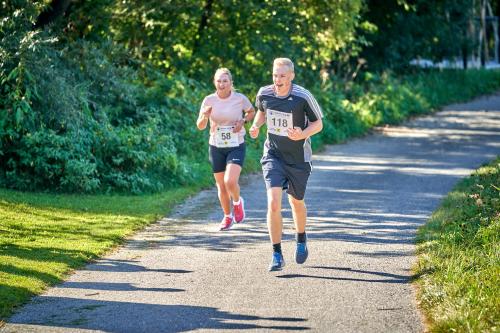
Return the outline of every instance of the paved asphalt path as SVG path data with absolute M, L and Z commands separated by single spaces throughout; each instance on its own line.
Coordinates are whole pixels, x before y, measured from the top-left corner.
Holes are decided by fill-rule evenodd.
M 293 259 L 294 246 L 291 213 L 285 200 L 284 256 L 288 266 L 281 272 L 267 273 L 271 252 L 265 221 L 266 202 L 264 184 L 259 174 L 243 178 L 242 192 L 247 204 L 247 220 L 227 232 L 219 232 L 216 227 L 221 217 L 214 190 L 205 191 L 189 200 L 172 215 L 140 232 L 123 247 L 70 276 L 67 281 L 39 296 L 13 316 L 0 332 L 164 332 L 253 330 L 274 332 L 304 330 L 327 332 L 421 332 L 425 329 L 416 303 L 411 268 L 415 262 L 413 241 L 417 227 L 424 223 L 443 197 L 459 179 L 500 153 L 500 94 L 479 99 L 467 104 L 453 105 L 436 114 L 412 120 L 401 126 L 380 128 L 370 135 L 344 144 L 331 146 L 315 156 L 314 171 L 309 183 L 306 199 L 309 211 L 308 227 L 310 256 L 304 265 L 297 265 Z

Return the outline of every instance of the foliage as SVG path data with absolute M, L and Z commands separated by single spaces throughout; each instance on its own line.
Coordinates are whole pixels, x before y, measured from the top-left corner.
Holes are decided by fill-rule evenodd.
M 252 0 L 248 1 L 230 0 L 226 1 L 183 1 L 177 0 L 144 2 L 122 1 L 112 3 L 93 0 L 84 2 L 74 7 L 68 25 L 72 26 L 73 36 L 87 36 L 95 40 L 108 31 L 90 28 L 101 24 L 102 20 L 109 22 L 111 38 L 129 49 L 135 58 L 147 61 L 168 73 L 183 72 L 194 78 L 204 80 L 212 76 L 217 67 L 224 66 L 232 69 L 237 79 L 236 83 L 249 81 L 260 85 L 267 82 L 272 61 L 276 56 L 287 56 L 294 59 L 300 68 L 305 69 L 300 75 L 309 80 L 315 80 L 315 73 L 329 64 L 339 50 L 355 39 L 354 32 L 359 23 L 359 16 L 362 6 L 362 0 L 341 1 L 311 0 L 293 3 L 289 0 L 269 1 Z M 84 16 L 86 24 L 81 23 Z
M 413 1 L 401 0 L 382 1 L 378 0 L 367 0 L 367 8 L 362 18 L 372 23 L 377 27 L 377 33 L 365 34 L 369 45 L 363 50 L 362 56 L 368 60 L 368 65 L 371 70 L 389 68 L 398 69 L 408 66 L 410 59 L 423 58 L 434 60 L 453 59 L 461 56 L 463 50 L 471 50 L 473 44 L 469 29 L 473 19 L 473 0 L 449 0 L 439 1 L 417 0 Z
M 2 166 L 0 182 L 3 186 L 29 190 L 49 189 L 70 192 L 92 192 L 98 190 L 119 190 L 136 193 L 161 190 L 174 185 L 192 181 L 204 170 L 193 171 L 189 158 L 194 159 L 192 147 L 183 144 L 186 140 L 200 146 L 205 142 L 193 125 L 197 110 L 196 103 L 205 88 L 179 74 L 172 78 L 166 78 L 153 70 L 139 77 L 134 63 L 129 62 L 127 51 L 110 42 L 97 44 L 80 40 L 71 44 L 71 48 L 51 37 L 49 31 L 17 33 L 4 29 L 3 39 L 9 42 L 2 45 L 0 78 L 2 83 L 0 125 L 0 161 Z M 21 22 L 28 24 L 29 18 L 26 14 Z M 47 76 L 47 68 L 52 72 Z
M 412 75 L 406 75 L 399 77 L 388 71 L 381 74 L 366 72 L 359 76 L 356 83 L 347 91 L 342 81 L 330 81 L 320 88 L 316 87 L 313 91 L 323 109 L 326 119 L 323 131 L 313 137 L 313 142 L 317 148 L 323 143 L 329 143 L 343 141 L 351 137 L 361 135 L 374 126 L 385 124 L 394 124 L 399 123 L 411 116 L 429 112 L 449 103 L 467 100 L 475 96 L 495 91 L 500 85 L 500 71 L 472 70 L 465 71 L 455 70 L 431 70 Z
M 500 159 L 499 157 L 488 165 L 482 167 L 462 182 L 448 195 L 439 209 L 435 211 L 427 224 L 418 230 L 418 251 L 419 257 L 416 273 L 420 276 L 418 281 L 421 286 L 420 295 L 421 303 L 431 320 L 431 332 L 495 332 L 500 324 L 500 241 Z
M 367 31 L 375 35 L 376 27 L 363 19 L 373 8 L 363 8 L 363 1 L 302 1 L 291 6 L 289 1 L 180 1 L 176 0 L 143 3 L 135 1 L 72 1 L 68 14 L 56 17 L 42 30 L 34 28 L 40 13 L 50 6 L 50 1 L 18 0 L 0 3 L 3 17 L 0 23 L 0 186 L 26 190 L 92 193 L 116 191 L 138 193 L 163 190 L 189 184 L 209 185 L 212 178 L 206 155 L 208 133 L 197 131 L 195 123 L 200 100 L 213 89 L 210 83 L 214 68 L 223 64 L 233 70 L 236 87 L 252 99 L 259 86 L 271 82 L 270 68 L 274 56 L 289 56 L 295 61 L 297 69 L 296 82 L 310 89 L 317 98 L 326 116 L 323 132 L 313 138 L 314 148 L 362 134 L 370 127 L 384 123 L 396 123 L 407 117 L 464 97 L 486 92 L 498 86 L 498 75 L 479 72 L 456 74 L 449 72 L 416 74 L 400 78 L 390 72 L 371 73 L 363 71 L 364 62 L 356 57 L 369 43 Z M 248 141 L 249 159 L 244 171 L 257 170 L 263 138 Z

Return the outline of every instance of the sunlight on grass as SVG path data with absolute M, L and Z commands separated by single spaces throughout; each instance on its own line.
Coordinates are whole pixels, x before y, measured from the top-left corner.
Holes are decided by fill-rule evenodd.
M 61 281 L 72 270 L 80 267 L 90 260 L 99 256 L 113 247 L 123 242 L 124 237 L 167 214 L 174 204 L 181 201 L 194 192 L 195 188 L 186 188 L 153 195 L 135 196 L 113 196 L 99 195 L 93 196 L 59 195 L 0 190 L 0 319 L 5 319 L 11 312 L 13 308 L 22 304 L 33 295 L 41 292 L 49 286 Z
M 439 209 L 434 213 L 428 223 L 420 229 L 417 237 L 418 247 L 418 263 L 415 269 L 420 287 L 419 296 L 421 304 L 431 323 L 430 332 L 496 332 L 500 327 L 500 191 L 497 186 L 500 182 L 500 157 L 488 165 L 481 168 L 470 177 L 461 182 L 446 198 Z

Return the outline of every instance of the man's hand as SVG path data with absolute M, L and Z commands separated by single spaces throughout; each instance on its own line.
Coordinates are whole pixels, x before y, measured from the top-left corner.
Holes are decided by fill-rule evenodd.
M 250 128 L 249 131 L 251 138 L 254 139 L 258 137 L 259 133 L 259 127 L 258 127 L 253 124 Z
M 287 130 L 288 138 L 290 138 L 292 140 L 296 141 L 300 140 L 305 139 L 302 129 L 299 127 L 295 127 L 291 129 L 289 129 Z

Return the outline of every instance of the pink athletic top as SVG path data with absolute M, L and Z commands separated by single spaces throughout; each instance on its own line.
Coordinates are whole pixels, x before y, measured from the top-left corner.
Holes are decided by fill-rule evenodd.
M 229 97 L 223 99 L 218 96 L 216 92 L 205 97 L 201 106 L 200 111 L 204 109 L 207 106 L 212 106 L 212 111 L 210 117 L 210 130 L 209 145 L 215 145 L 215 141 L 214 134 L 217 126 L 227 126 L 236 125 L 236 122 L 243 119 L 243 112 L 252 108 L 252 104 L 246 96 L 238 92 L 232 91 Z M 239 144 L 244 143 L 244 137 L 246 132 L 243 126 L 241 130 L 238 134 L 239 138 Z

